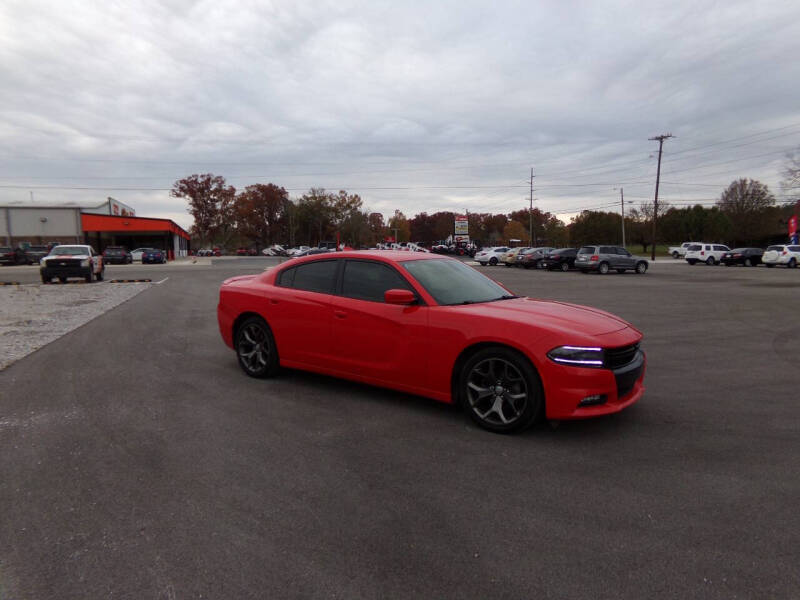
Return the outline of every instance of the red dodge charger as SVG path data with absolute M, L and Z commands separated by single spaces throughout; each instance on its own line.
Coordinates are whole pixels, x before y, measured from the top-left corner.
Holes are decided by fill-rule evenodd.
M 275 374 L 280 366 L 316 372 L 416 394 L 450 403 L 459 402 L 478 425 L 496 433 L 522 430 L 543 415 L 552 420 L 584 418 L 617 412 L 639 400 L 644 391 L 645 353 L 639 348 L 643 334 L 626 321 L 598 309 L 554 301 L 520 297 L 458 260 L 433 254 L 364 251 L 315 255 L 291 260 L 263 274 L 234 277 L 222 283 L 218 308 L 219 327 L 225 343 L 235 350 L 241 367 L 247 375 L 264 378 Z

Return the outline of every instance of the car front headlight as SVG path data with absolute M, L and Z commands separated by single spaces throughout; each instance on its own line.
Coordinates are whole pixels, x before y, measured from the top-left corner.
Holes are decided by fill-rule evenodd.
M 604 363 L 604 358 L 603 349 L 598 347 L 572 346 L 566 345 L 552 349 L 547 355 L 550 359 L 557 363 L 572 366 L 588 368 L 602 368 Z
M 89 259 L 82 259 L 80 265 L 83 267 L 88 267 L 90 263 Z

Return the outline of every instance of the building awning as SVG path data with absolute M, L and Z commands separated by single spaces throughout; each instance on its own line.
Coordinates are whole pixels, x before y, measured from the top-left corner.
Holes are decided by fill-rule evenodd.
M 123 216 L 116 216 L 82 213 L 81 218 L 82 231 L 87 232 L 107 232 L 137 234 L 146 233 L 172 233 L 189 241 L 190 236 L 187 232 L 173 221 L 169 219 Z

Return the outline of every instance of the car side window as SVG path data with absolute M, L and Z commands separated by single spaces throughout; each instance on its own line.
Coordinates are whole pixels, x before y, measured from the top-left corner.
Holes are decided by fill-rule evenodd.
M 295 289 L 314 292 L 329 294 L 333 292 L 337 267 L 337 260 L 318 260 L 294 267 L 294 275 L 291 287 Z
M 352 260 L 347 260 L 345 266 L 342 281 L 341 295 L 350 298 L 378 302 L 384 302 L 384 293 L 391 289 L 405 289 L 413 291 L 407 282 L 391 267 L 376 262 Z
M 601 246 L 599 249 L 599 253 L 602 254 L 616 254 L 615 248 L 611 247 Z
M 625 248 L 617 247 L 616 249 L 616 253 L 623 256 L 630 257 L 631 255 Z
M 722 245 L 718 245 L 714 246 L 714 248 L 715 251 L 727 251 L 728 249 L 728 248 Z
M 278 275 L 276 281 L 276 285 L 283 287 L 292 287 L 292 285 L 296 268 L 291 268 L 281 271 Z

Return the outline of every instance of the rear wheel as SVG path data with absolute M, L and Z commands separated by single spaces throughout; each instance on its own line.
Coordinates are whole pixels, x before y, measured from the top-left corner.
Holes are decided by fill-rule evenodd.
M 751 259 L 750 258 L 746 258 L 744 262 L 745 267 L 749 267 L 753 266 L 753 263 Z
M 715 260 L 714 257 L 707 257 L 709 258 L 705 261 L 707 265 L 712 266 L 716 265 L 715 264 Z
M 797 266 L 797 262 L 795 258 L 791 258 L 787 266 L 789 268 L 796 268 Z
M 239 363 L 243 371 L 250 377 L 263 378 L 275 375 L 278 369 L 278 359 L 276 346 L 270 329 L 266 322 L 260 317 L 250 317 L 243 322 L 235 333 L 235 347 Z
M 492 266 L 498 265 L 497 264 L 498 261 L 496 257 L 492 257 L 489 261 L 489 264 Z
M 600 274 L 607 274 L 609 271 L 609 267 L 608 263 L 602 261 L 599 265 L 598 270 Z
M 646 262 L 642 261 L 641 261 L 636 264 L 635 270 L 637 274 L 642 274 L 646 273 L 648 266 Z
M 563 272 L 568 272 L 570 267 L 568 262 L 562 262 L 560 268 Z
M 543 398 L 539 377 L 535 370 L 526 359 L 513 350 L 501 347 L 491 347 L 479 351 L 466 362 L 459 376 L 459 396 L 464 409 L 473 421 L 483 428 L 493 432 L 506 433 L 523 430 L 533 423 L 540 413 L 543 405 Z

